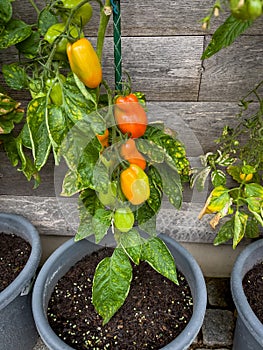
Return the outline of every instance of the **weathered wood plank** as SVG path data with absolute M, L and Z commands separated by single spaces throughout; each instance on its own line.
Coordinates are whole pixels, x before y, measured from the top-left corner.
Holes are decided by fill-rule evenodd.
M 134 89 L 144 91 L 148 99 L 157 100 L 197 101 L 198 93 L 201 70 L 201 62 L 200 58 L 203 50 L 203 38 L 197 36 L 183 37 L 162 37 L 140 38 L 123 38 L 122 45 L 123 70 L 128 72 L 132 78 Z M 107 38 L 105 44 L 103 64 L 104 77 L 114 90 L 114 66 L 113 43 L 112 38 Z M 4 52 L 0 52 L 0 62 L 5 63 L 10 63 L 15 60 L 14 53 L 8 55 Z M 24 92 L 19 92 L 14 93 L 14 97 L 24 99 Z
M 242 36 L 231 46 L 221 51 L 207 60 L 205 60 L 203 64 L 204 70 L 202 75 L 199 98 L 199 101 L 237 101 L 256 85 L 262 79 L 263 65 L 263 40 L 262 36 Z
M 193 101 L 197 100 L 201 70 L 201 63 L 200 59 L 203 47 L 203 41 L 202 37 L 193 36 L 189 37 L 180 36 L 182 37 L 162 37 L 140 38 L 123 38 L 122 43 L 123 70 L 128 72 L 132 79 L 134 89 L 144 92 L 149 100 L 162 100 Z M 105 46 L 104 65 L 105 78 L 111 82 L 114 76 L 113 49 L 113 45 L 108 39 Z
M 140 2 L 136 2 L 127 0 L 121 0 L 122 30 L 122 36 L 162 36 L 185 35 L 200 35 L 205 34 L 201 28 L 200 20 L 206 16 L 214 2 L 213 0 L 199 1 L 201 0 L 192 0 L 190 4 L 182 0 L 161 2 L 158 0 L 145 0 Z M 16 1 L 13 3 L 15 16 L 25 20 L 25 13 L 29 23 L 33 23 L 36 19 L 36 14 L 29 1 Z M 91 3 L 94 9 L 93 17 L 91 21 L 86 27 L 87 32 L 90 37 L 96 35 L 99 13 L 99 8 L 97 2 L 93 1 Z M 263 18 L 260 18 L 248 31 L 249 34 L 262 34 L 262 28 Z M 211 22 L 211 27 L 207 33 L 212 33 L 219 24 L 222 23 L 228 14 L 223 12 L 220 17 Z M 112 20 L 108 28 L 108 35 L 112 35 Z M 36 2 L 41 9 L 43 6 L 43 0 L 37 0 Z

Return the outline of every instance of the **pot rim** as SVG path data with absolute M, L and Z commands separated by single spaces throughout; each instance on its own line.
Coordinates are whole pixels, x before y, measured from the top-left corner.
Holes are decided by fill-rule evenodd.
M 233 300 L 237 309 L 238 315 L 246 326 L 255 337 L 258 341 L 262 341 L 263 335 L 263 325 L 257 317 L 252 309 L 249 304 L 246 296 L 243 289 L 242 282 L 243 278 L 248 271 L 257 263 L 263 260 L 263 238 L 251 243 L 247 246 L 244 249 L 239 255 L 236 260 L 233 267 L 230 280 L 231 290 Z M 254 260 L 250 258 L 255 256 Z M 259 255 L 255 254 L 259 252 Z
M 0 310 L 4 308 L 14 300 L 18 296 L 21 294 L 26 295 L 30 291 L 36 271 L 39 265 L 41 257 L 42 251 L 39 233 L 38 232 L 31 222 L 30 222 L 23 216 L 11 213 L 0 213 L 0 231 L 8 233 L 13 233 L 25 239 L 31 246 L 31 252 L 28 260 L 25 265 L 23 269 L 15 279 L 0 293 Z
M 49 324 L 46 315 L 46 306 L 44 300 L 45 297 L 50 297 L 47 292 L 45 285 L 50 283 L 61 270 L 62 266 L 54 269 L 54 264 L 59 257 L 64 256 L 67 251 L 70 251 L 73 246 L 81 245 L 83 241 L 75 242 L 73 237 L 56 249 L 46 261 L 39 273 L 34 286 L 32 301 L 33 313 L 38 331 L 44 342 L 47 346 L 53 349 L 55 346 L 59 346 L 59 349 L 72 350 L 73 348 L 63 342 L 55 333 Z M 186 343 L 186 333 L 187 335 L 187 339 L 195 339 L 201 327 L 205 315 L 207 300 L 206 286 L 201 269 L 191 254 L 182 246 L 173 239 L 160 233 L 159 237 L 169 244 L 173 246 L 179 254 L 184 256 L 187 261 L 194 276 L 194 282 L 197 288 L 193 298 L 200 301 L 194 304 L 193 314 L 189 322 L 181 334 L 174 340 L 162 348 L 166 350 L 186 349 L 191 345 Z M 94 244 L 95 248 L 99 246 L 89 241 L 90 244 Z M 50 268 L 53 268 L 50 274 Z M 176 261 L 177 266 L 179 266 Z

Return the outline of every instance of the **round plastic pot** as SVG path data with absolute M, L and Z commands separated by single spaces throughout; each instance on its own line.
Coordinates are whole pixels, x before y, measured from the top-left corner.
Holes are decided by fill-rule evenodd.
M 231 289 L 232 295 L 238 314 L 235 331 L 233 345 L 233 350 L 263 350 L 263 325 L 252 310 L 245 295 L 242 285 L 242 281 L 246 273 L 256 264 L 263 261 L 263 238 L 248 245 L 239 255 L 234 264 L 231 276 Z
M 78 261 L 83 257 L 102 247 L 87 240 L 76 242 L 72 238 L 57 249 L 49 258 L 45 263 L 38 275 L 33 292 L 33 312 L 38 331 L 44 343 L 52 350 L 72 350 L 73 348 L 64 343 L 54 332 L 48 322 L 46 314 L 49 301 L 53 290 L 58 280 Z M 183 332 L 173 341 L 161 349 L 172 350 L 186 350 L 192 343 L 196 337 L 202 325 L 206 308 L 207 296 L 204 278 L 199 266 L 191 254 L 179 244 L 172 239 L 163 235 L 158 236 L 166 243 L 175 259 L 177 267 L 185 276 L 189 284 L 193 298 L 193 303 L 194 307 L 192 317 Z
M 37 340 L 38 336 L 33 317 L 31 304 L 32 300 L 32 284 L 34 280 L 37 268 L 38 268 L 41 256 L 41 245 L 39 235 L 34 226 L 27 220 L 23 217 L 15 214 L 0 213 L 0 231 L 9 234 L 13 233 L 27 241 L 31 246 L 31 254 L 24 268 L 12 283 L 5 288 L 0 294 L 0 346 L 1 350 L 8 350 L 12 349 L 19 350 L 27 350 L 32 349 Z

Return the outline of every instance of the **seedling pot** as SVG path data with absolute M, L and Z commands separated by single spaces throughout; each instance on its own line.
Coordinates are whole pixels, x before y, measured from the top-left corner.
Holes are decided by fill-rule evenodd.
M 234 264 L 231 276 L 231 289 L 232 295 L 238 314 L 235 331 L 233 345 L 233 350 L 263 350 L 263 325 L 252 310 L 248 302 L 242 286 L 242 281 L 246 273 L 256 264 L 263 260 L 263 238 L 248 245 L 240 254 Z
M 12 349 L 21 350 L 27 350 L 32 349 L 37 340 L 38 336 L 33 317 L 31 304 L 32 298 L 32 286 L 41 256 L 41 245 L 39 235 L 35 227 L 27 220 L 21 216 L 13 214 L 0 213 L 0 232 L 8 233 L 12 233 L 26 240 L 31 246 L 31 254 L 24 268 L 12 283 L 7 286 L 0 294 L 0 346 L 1 350 L 8 350 Z

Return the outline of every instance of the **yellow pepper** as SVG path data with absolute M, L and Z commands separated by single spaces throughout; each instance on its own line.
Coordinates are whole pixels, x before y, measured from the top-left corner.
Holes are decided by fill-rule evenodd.
M 71 44 L 70 42 L 67 46 L 67 54 L 71 69 L 86 86 L 90 88 L 94 88 L 98 87 L 102 80 L 102 70 L 101 66 L 100 61 L 91 43 L 86 38 L 82 38 Z

